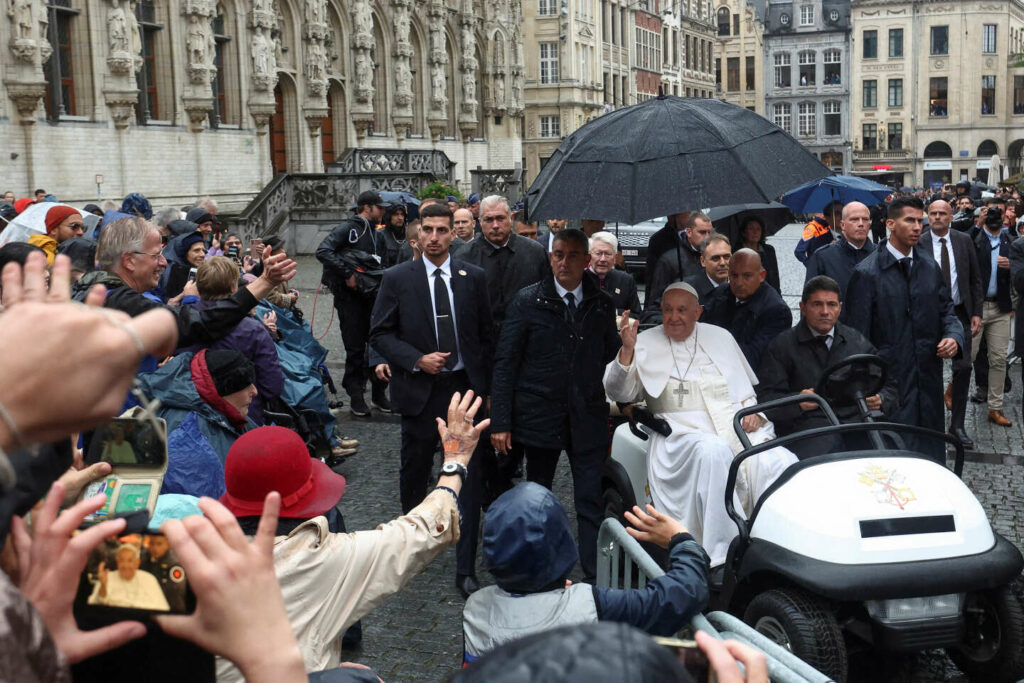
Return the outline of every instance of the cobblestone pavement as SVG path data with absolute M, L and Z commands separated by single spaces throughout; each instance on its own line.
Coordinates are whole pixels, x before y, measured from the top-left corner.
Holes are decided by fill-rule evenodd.
M 441 680 L 461 664 L 461 612 L 464 602 L 454 586 L 454 551 L 447 551 L 411 582 L 404 590 L 363 619 L 364 641 L 362 648 L 344 654 L 346 659 L 371 665 L 385 681 Z M 362 442 L 359 453 L 337 468 L 349 480 L 343 507 L 348 529 L 370 529 L 401 514 L 398 498 L 399 418 L 374 412 L 372 418 L 352 418 L 346 408 L 339 415 L 341 432 Z M 1021 534 L 1024 527 L 1024 468 L 1015 463 L 1024 453 L 1021 425 L 1021 397 L 1019 375 L 1014 376 L 1014 390 L 1007 398 L 1007 415 L 1015 422 L 1012 428 L 994 433 L 972 403 L 967 424 L 983 454 L 965 465 L 964 479 L 985 507 L 995 528 L 1019 547 L 1024 547 Z M 301 291 L 300 305 L 318 335 L 326 333 L 322 342 L 331 352 L 327 362 L 336 380 L 340 380 L 344 354 L 336 318 L 327 326 L 332 313 L 332 300 L 328 293 L 317 298 L 314 320 L 314 293 L 321 269 L 313 256 L 299 257 L 300 271 L 294 285 Z M 897 660 L 882 660 L 857 678 L 866 681 L 941 681 L 966 680 L 940 651 Z M 784 295 L 795 310 L 804 276 L 803 267 L 791 256 L 801 226 L 790 226 L 772 238 L 778 252 Z M 564 457 L 557 472 L 554 489 L 572 515 L 571 480 Z M 477 572 L 482 584 L 491 582 L 482 569 Z

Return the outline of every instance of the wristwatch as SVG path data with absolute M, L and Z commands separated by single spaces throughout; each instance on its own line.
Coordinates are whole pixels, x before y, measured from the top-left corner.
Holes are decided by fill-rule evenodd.
M 455 475 L 459 476 L 464 483 L 468 475 L 467 467 L 453 459 L 444 462 L 441 468 L 441 476 L 451 476 Z

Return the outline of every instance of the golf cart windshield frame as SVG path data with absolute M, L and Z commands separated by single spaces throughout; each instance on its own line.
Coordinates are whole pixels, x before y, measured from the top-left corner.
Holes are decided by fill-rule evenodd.
M 959 478 L 962 474 L 964 459 L 964 451 L 962 443 L 952 435 L 918 426 L 885 422 L 840 424 L 828 403 L 817 394 L 798 394 L 743 408 L 734 415 L 734 427 L 745 449 L 735 456 L 730 466 L 725 492 L 725 504 L 727 512 L 738 528 L 740 540 L 744 547 L 749 541 L 749 528 L 755 518 L 761 502 L 777 488 L 778 480 L 767 490 L 756 503 L 750 519 L 746 520 L 737 513 L 733 501 L 739 467 L 746 459 L 776 447 L 785 447 L 792 443 L 822 436 L 855 433 L 895 432 L 923 436 L 944 441 L 956 448 L 953 471 Z M 796 404 L 803 402 L 816 402 L 832 424 L 824 427 L 811 429 L 776 438 L 755 446 L 750 443 L 741 423 L 746 416 Z M 790 479 L 791 473 L 813 466 L 839 460 L 864 458 L 866 453 L 871 453 L 871 457 L 915 457 L 935 461 L 926 455 L 905 450 L 889 451 L 858 451 L 843 452 L 808 458 L 792 465 L 781 475 L 780 480 Z

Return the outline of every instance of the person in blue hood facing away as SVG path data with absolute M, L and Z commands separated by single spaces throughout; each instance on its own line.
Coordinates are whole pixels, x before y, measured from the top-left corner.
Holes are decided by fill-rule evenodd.
M 602 588 L 583 583 L 568 585 L 566 579 L 579 558 L 568 516 L 556 497 L 548 488 L 526 481 L 501 495 L 490 507 L 485 518 L 483 538 L 483 563 L 497 582 L 470 595 L 464 610 L 464 664 L 468 664 L 504 643 L 563 625 L 603 621 L 624 622 L 654 635 L 672 636 L 693 616 L 703 610 L 708 600 L 708 556 L 683 525 L 648 506 L 646 514 L 637 507 L 625 515 L 632 528 L 628 532 L 640 541 L 650 541 L 669 549 L 670 565 L 668 572 L 641 589 Z
M 256 426 L 247 416 L 250 403 L 257 393 L 254 383 L 254 369 L 252 363 L 236 350 L 201 350 L 196 353 L 184 353 L 174 357 L 154 372 L 138 376 L 145 394 L 161 401 L 158 416 L 167 421 L 168 441 L 168 466 L 161 492 L 216 497 L 223 495 L 226 490 L 223 464 L 231 446 L 240 435 Z

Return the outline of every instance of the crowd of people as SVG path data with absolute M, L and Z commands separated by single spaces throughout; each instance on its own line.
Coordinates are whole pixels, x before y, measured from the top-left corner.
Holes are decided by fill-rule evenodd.
M 315 251 L 337 310 L 346 358 L 342 384 L 353 416 L 400 414 L 399 488 L 402 515 L 370 531 L 348 532 L 338 506 L 348 483 L 331 467 L 359 446 L 338 434 L 324 388 L 323 358 L 289 285 L 298 268 L 275 235 L 249 241 L 221 230 L 213 202 L 155 211 L 138 193 L 114 207 L 69 207 L 46 195 L 0 209 L 7 226 L 0 234 L 0 472 L 7 641 L 0 667 L 13 680 L 66 680 L 69 663 L 77 673 L 136 661 L 183 638 L 199 648 L 161 664 L 189 679 L 301 681 L 316 671 L 332 680 L 376 680 L 370 671 L 341 664 L 342 649 L 360 641 L 359 620 L 401 589 L 443 551 L 456 549 L 455 587 L 466 599 L 463 622 L 464 666 L 454 680 L 489 680 L 499 661 L 549 655 L 525 636 L 546 632 L 569 648 L 587 623 L 609 621 L 653 635 L 673 635 L 706 606 L 737 530 L 725 509 L 725 477 L 741 445 L 731 422 L 737 410 L 775 398 L 813 392 L 826 367 L 858 353 L 878 354 L 889 364 L 889 381 L 866 405 L 885 419 L 948 432 L 968 443 L 963 421 L 973 371 L 994 425 L 1010 425 L 1002 410 L 1013 304 L 1024 287 L 1024 247 L 1012 202 L 1000 196 L 987 199 L 978 216 L 951 190 L 928 198 L 896 196 L 881 207 L 835 203 L 810 219 L 796 253 L 807 269 L 797 322 L 779 293 L 778 261 L 760 217 L 747 216 L 735 235 L 719 234 L 699 211 L 673 215 L 649 244 L 645 301 L 602 221 L 550 219 L 541 227 L 500 195 L 388 204 L 374 190 L 359 194 L 353 216 L 335 226 Z M 638 590 L 597 588 L 597 531 L 605 512 L 600 479 L 618 414 L 630 419 L 640 403 L 671 429 L 651 437 L 647 476 L 653 505 L 625 511 L 630 534 L 654 550 L 667 573 Z M 154 520 L 168 541 L 135 542 L 122 519 L 106 520 L 71 536 L 107 499 L 81 493 L 123 459 L 84 463 L 93 429 L 129 408 L 146 413 L 153 398 L 166 425 L 167 466 Z M 72 606 L 82 570 L 94 577 L 86 602 L 108 606 L 131 594 L 159 613 L 182 599 L 169 589 L 178 562 L 197 598 L 192 615 L 156 615 L 157 631 L 128 620 L 80 631 Z M 742 463 L 735 504 L 747 513 L 791 463 L 841 446 L 822 439 L 764 452 Z M 745 417 L 740 425 L 754 445 L 824 424 L 824 414 L 810 401 Z M 747 648 L 699 638 L 721 680 L 767 681 L 763 657 Z M 688 680 L 677 663 L 652 644 L 652 653 L 610 649 L 662 673 L 649 680 Z M 571 471 L 577 530 L 550 487 L 563 451 Z M 495 584 L 482 589 L 476 573 L 478 550 Z M 953 380 L 943 393 L 941 363 L 953 362 Z M 102 452 L 116 451 L 123 432 L 113 431 Z M 945 452 L 923 442 L 919 449 L 942 462 Z M 55 411 L 50 396 L 73 397 Z M 885 237 L 871 241 L 880 215 Z M 578 564 L 583 581 L 567 581 Z

